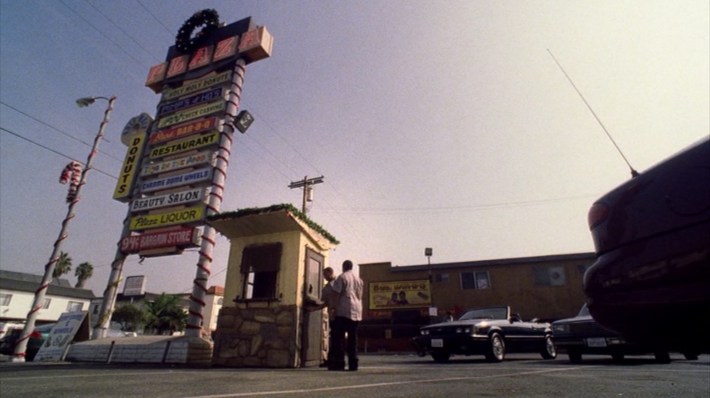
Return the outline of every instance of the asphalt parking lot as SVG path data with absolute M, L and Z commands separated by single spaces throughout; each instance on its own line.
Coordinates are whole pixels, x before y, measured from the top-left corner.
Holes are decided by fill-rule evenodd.
M 563 354 L 555 360 L 542 360 L 536 355 L 510 355 L 503 363 L 489 363 L 478 357 L 454 357 L 449 364 L 436 364 L 429 357 L 422 358 L 412 355 L 368 355 L 362 355 L 360 370 L 356 372 L 330 372 L 322 368 L 278 369 L 193 368 L 176 366 L 114 365 L 67 363 L 46 364 L 36 363 L 0 363 L 0 395 L 4 398 L 19 397 L 153 397 L 211 398 L 224 397 L 315 397 L 361 398 L 365 396 L 376 398 L 395 397 L 567 397 L 710 397 L 710 355 L 702 355 L 699 360 L 689 361 L 678 355 L 673 355 L 671 364 L 657 364 L 652 357 L 629 357 L 620 364 L 601 356 L 585 356 L 585 362 L 572 365 Z

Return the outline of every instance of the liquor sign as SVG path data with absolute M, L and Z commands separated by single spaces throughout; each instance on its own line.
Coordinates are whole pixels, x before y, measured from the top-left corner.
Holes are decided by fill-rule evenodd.
M 148 164 L 143 166 L 140 174 L 142 177 L 154 174 L 157 174 L 205 164 L 211 164 L 214 160 L 216 156 L 215 151 L 204 151 L 167 161 Z
M 177 187 L 190 184 L 194 184 L 212 179 L 212 167 L 207 167 L 196 171 L 169 177 L 147 181 L 142 183 L 140 189 L 140 193 L 145 193 Z
M 130 220 L 129 229 L 134 231 L 185 224 L 193 224 L 203 222 L 205 213 L 205 207 L 202 203 L 195 206 L 166 212 L 132 217 Z
M 198 188 L 179 192 L 172 193 L 164 195 L 135 199 L 131 203 L 131 213 L 151 210 L 164 207 L 182 205 L 204 200 L 206 188 Z
M 173 230 L 151 233 L 146 233 L 139 235 L 134 235 L 126 237 L 121 241 L 120 249 L 123 254 L 132 254 L 147 250 L 159 249 L 171 247 L 177 247 L 181 248 L 192 247 L 197 247 L 201 244 L 201 239 L 198 228 L 181 228 Z

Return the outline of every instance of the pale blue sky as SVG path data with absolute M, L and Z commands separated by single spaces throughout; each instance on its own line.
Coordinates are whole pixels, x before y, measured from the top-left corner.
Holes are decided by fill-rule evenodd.
M 710 14 L 708 1 L 483 1 L 403 0 L 298 1 L 0 0 L 0 175 L 0 268 L 42 274 L 66 211 L 66 186 L 58 184 L 58 175 L 69 159 L 16 137 L 11 132 L 84 162 L 94 138 L 106 104 L 79 109 L 73 100 L 89 95 L 118 97 L 95 167 L 116 177 L 126 149 L 117 137 L 127 121 L 142 112 L 154 114 L 159 97 L 143 85 L 149 67 L 162 61 L 181 24 L 199 9 L 215 8 L 226 23 L 250 16 L 274 35 L 273 57 L 248 66 L 241 105 L 257 117 L 249 132 L 235 139 L 222 211 L 281 203 L 300 205 L 301 191 L 287 188 L 291 181 L 324 175 L 325 183 L 317 185 L 309 215 L 342 242 L 331 255 L 336 269 L 345 258 L 358 263 L 389 261 L 396 265 L 424 264 L 424 247 L 434 248 L 433 263 L 593 251 L 586 223 L 587 209 L 597 197 L 630 177 L 626 165 L 546 50 L 551 49 L 639 172 L 710 134 Z M 102 295 L 128 205 L 111 200 L 116 179 L 96 171 L 90 174 L 63 248 L 77 264 L 89 260 L 97 269 L 87 286 Z M 150 259 L 139 265 L 136 255 L 126 260 L 125 275 L 148 275 L 148 291 L 190 292 L 198 254 L 191 252 L 178 256 Z M 228 241 L 218 240 L 210 285 L 224 283 Z

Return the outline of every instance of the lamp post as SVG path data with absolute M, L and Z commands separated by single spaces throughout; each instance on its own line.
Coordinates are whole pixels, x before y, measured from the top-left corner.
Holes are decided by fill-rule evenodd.
M 39 287 L 36 291 L 32 307 L 28 313 L 25 326 L 19 338 L 13 354 L 13 362 L 24 362 L 28 341 L 30 336 L 34 329 L 36 321 L 43 304 L 47 290 L 52 281 L 55 267 L 59 259 L 60 249 L 62 243 L 68 236 L 68 225 L 71 219 L 75 218 L 74 209 L 80 198 L 79 195 L 83 186 L 86 182 L 87 173 L 91 168 L 94 157 L 98 151 L 98 145 L 103 136 L 106 125 L 109 121 L 109 118 L 116 96 L 108 97 L 87 97 L 78 99 L 76 102 L 79 107 L 84 107 L 92 104 L 98 99 L 108 100 L 108 105 L 93 144 L 91 151 L 88 156 L 84 167 L 75 193 L 69 202 L 66 216 L 62 223 L 60 232 L 58 237 L 54 244 L 53 250 L 49 260 L 45 267 L 45 272 L 41 283 Z

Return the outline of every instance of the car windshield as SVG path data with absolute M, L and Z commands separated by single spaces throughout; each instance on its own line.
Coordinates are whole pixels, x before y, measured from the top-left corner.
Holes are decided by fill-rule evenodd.
M 504 307 L 497 307 L 495 308 L 489 308 L 469 310 L 460 317 L 459 320 L 478 319 L 507 319 L 507 309 Z

